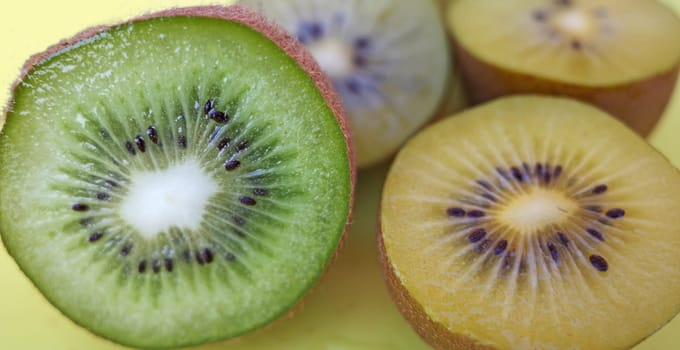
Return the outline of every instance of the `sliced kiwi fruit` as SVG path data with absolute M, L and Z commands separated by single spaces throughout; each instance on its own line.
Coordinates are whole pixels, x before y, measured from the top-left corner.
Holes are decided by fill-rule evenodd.
M 461 80 L 460 76 L 453 75 L 445 27 L 441 15 L 434 1 L 384 0 L 373 1 L 353 0 L 241 0 L 239 3 L 258 10 L 293 34 L 308 48 L 322 68 L 331 78 L 343 101 L 350 118 L 359 167 L 366 167 L 392 156 L 403 142 L 420 127 L 437 114 L 445 114 L 462 106 L 457 85 Z
M 456 51 L 471 103 L 480 103 L 499 96 L 521 93 L 538 93 L 569 96 L 596 105 L 622 120 L 642 135 L 647 135 L 662 115 L 674 88 L 680 62 L 680 20 L 672 10 L 654 0 L 523 0 L 510 1 L 480 0 L 457 0 L 448 7 L 447 23 L 457 43 Z
M 437 349 L 624 349 L 635 345 L 670 320 L 680 310 L 680 172 L 628 127 L 595 107 L 571 99 L 531 95 L 500 98 L 432 125 L 409 141 L 396 157 L 388 174 L 381 201 L 379 245 L 386 279 L 398 307 L 420 335 Z
M 14 88 L 0 138 L 0 233 L 6 249 L 46 298 L 68 317 L 97 334 L 123 344 L 147 348 L 168 348 L 231 338 L 264 325 L 289 311 L 324 273 L 341 240 L 351 212 L 354 178 L 354 161 L 341 104 L 330 83 L 306 50 L 284 31 L 267 23 L 261 16 L 239 7 L 212 6 L 175 9 L 147 15 L 116 26 L 93 28 L 64 41 L 29 60 Z

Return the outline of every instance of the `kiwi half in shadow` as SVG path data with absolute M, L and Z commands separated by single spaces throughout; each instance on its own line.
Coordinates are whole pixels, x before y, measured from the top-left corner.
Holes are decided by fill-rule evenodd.
M 238 7 L 194 7 L 151 14 L 120 25 L 90 29 L 30 59 L 16 84 L 0 141 L 0 232 L 8 252 L 49 301 L 75 322 L 104 337 L 135 347 L 156 348 L 177 347 L 236 336 L 273 321 L 297 303 L 326 269 L 342 237 L 352 206 L 354 167 L 339 99 L 311 56 L 294 39 L 255 14 Z
M 540 93 L 569 96 L 596 105 L 622 120 L 642 135 L 647 135 L 662 115 L 674 88 L 680 62 L 680 21 L 674 12 L 654 0 L 532 0 L 505 1 L 485 0 L 459 0 L 452 3 L 448 10 L 447 23 L 457 42 L 456 54 L 461 66 L 470 101 L 480 103 L 503 95 L 521 93 Z
M 680 310 L 680 172 L 647 143 L 620 122 L 589 105 L 563 98 L 531 96 L 501 98 L 435 124 L 412 138 L 398 154 L 388 174 L 381 201 L 379 241 L 385 275 L 397 305 L 419 334 L 437 349 L 622 349 L 631 347 L 669 321 Z
M 259 11 L 292 33 L 308 48 L 322 68 L 328 74 L 341 97 L 349 116 L 357 152 L 358 166 L 364 167 L 384 160 L 393 155 L 408 137 L 433 117 L 461 108 L 464 102 L 456 88 L 460 85 L 461 77 L 452 73 L 445 26 L 434 1 L 386 0 L 242 0 L 238 2 Z

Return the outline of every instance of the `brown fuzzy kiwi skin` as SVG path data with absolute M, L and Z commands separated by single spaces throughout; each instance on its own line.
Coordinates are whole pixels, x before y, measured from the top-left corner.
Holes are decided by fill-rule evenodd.
M 455 56 L 461 68 L 469 102 L 474 105 L 478 104 L 506 95 L 531 93 L 536 94 L 544 94 L 571 97 L 596 106 L 618 118 L 642 136 L 647 136 L 652 130 L 663 114 L 672 95 L 680 66 L 680 62 L 669 70 L 643 80 L 631 82 L 616 86 L 598 87 L 583 86 L 550 80 L 531 75 L 509 71 L 492 65 L 477 58 L 460 45 L 455 45 Z
M 421 338 L 435 349 L 448 350 L 498 350 L 495 348 L 483 345 L 466 336 L 452 333 L 442 325 L 434 321 L 428 316 L 423 308 L 410 294 L 396 275 L 387 255 L 384 244 L 382 234 L 382 227 L 380 223 L 378 229 L 377 241 L 379 252 L 379 258 L 381 263 L 383 275 L 390 295 L 393 301 L 402 315 Z
M 304 70 L 316 86 L 328 106 L 332 111 L 345 138 L 350 178 L 350 194 L 347 219 L 342 233 L 333 256 L 327 261 L 324 271 L 319 277 L 316 282 L 294 305 L 275 320 L 255 331 L 263 331 L 291 317 L 303 307 L 305 297 L 316 289 L 335 262 L 342 248 L 352 221 L 357 177 L 357 168 L 355 152 L 351 136 L 351 131 L 348 117 L 344 109 L 340 98 L 332 85 L 331 81 L 304 46 L 282 28 L 259 14 L 237 5 L 224 6 L 220 5 L 207 5 L 167 9 L 156 12 L 147 13 L 134 18 L 111 25 L 102 25 L 89 28 L 84 30 L 70 38 L 64 39 L 58 43 L 49 47 L 43 52 L 32 55 L 24 64 L 17 79 L 13 82 L 10 92 L 10 98 L 0 116 L 0 133 L 15 102 L 13 97 L 17 88 L 34 67 L 50 57 L 58 54 L 74 45 L 115 27 L 144 20 L 163 17 L 202 17 L 218 19 L 239 23 L 255 30 L 276 44 Z M 109 340 L 83 324 L 73 321 L 82 327 L 88 329 L 96 335 Z M 228 340 L 238 342 L 238 336 Z M 218 341 L 222 339 L 213 339 L 208 341 Z M 197 344 L 188 344 L 184 346 L 199 345 Z

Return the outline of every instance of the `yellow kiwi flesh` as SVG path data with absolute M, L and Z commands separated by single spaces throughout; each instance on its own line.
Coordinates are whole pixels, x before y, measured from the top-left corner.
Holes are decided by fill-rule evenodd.
M 451 4 L 447 11 L 447 24 L 457 43 L 456 54 L 461 66 L 471 102 L 478 103 L 503 95 L 522 93 L 541 93 L 570 96 L 597 105 L 622 120 L 642 135 L 649 134 L 664 110 L 675 86 L 680 58 L 680 21 L 672 10 L 654 0 L 526 0 L 506 1 L 484 0 L 460 0 Z
M 680 173 L 666 159 L 623 124 L 592 106 L 562 97 L 518 96 L 498 99 L 432 125 L 411 139 L 397 156 L 389 172 L 382 194 L 379 238 L 383 267 L 392 295 L 405 317 L 425 340 L 439 349 L 622 349 L 632 347 L 670 320 L 680 310 L 680 179 Z

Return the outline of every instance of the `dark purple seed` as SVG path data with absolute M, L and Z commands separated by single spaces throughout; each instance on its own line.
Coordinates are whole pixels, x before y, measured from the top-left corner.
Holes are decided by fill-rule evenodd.
M 204 114 L 208 115 L 210 111 L 214 109 L 215 107 L 215 101 L 212 99 L 208 99 L 210 100 L 207 100 L 204 106 Z
M 99 192 L 95 194 L 95 198 L 102 201 L 106 201 L 110 199 L 110 195 L 107 193 L 103 192 Z
M 166 271 L 171 272 L 173 269 L 173 260 L 169 258 L 167 258 L 164 260 L 164 264 Z
M 230 252 L 227 252 L 225 255 L 226 260 L 230 262 L 232 262 L 236 260 L 236 256 Z
M 363 36 L 355 39 L 354 44 L 355 48 L 359 50 L 362 50 L 368 48 L 370 45 L 371 40 L 367 37 Z
M 126 149 L 130 154 L 135 155 L 136 153 L 136 152 L 132 143 L 133 142 L 127 141 L 125 143 L 125 147 Z
M 196 261 L 197 261 L 199 265 L 204 265 L 205 263 L 205 262 L 201 253 L 202 252 L 196 251 L 195 254 Z
M 240 226 L 243 226 L 246 222 L 247 221 L 243 218 L 238 216 L 234 216 L 236 217 L 233 217 L 234 223 Z
M 81 212 L 83 211 L 87 211 L 91 208 L 88 205 L 80 203 L 77 203 L 72 205 L 72 210 Z
M 592 191 L 592 194 L 600 194 L 604 193 L 608 190 L 608 186 L 606 185 L 599 185 L 595 187 L 594 187 Z
M 539 22 L 542 22 L 546 20 L 547 18 L 547 14 L 545 11 L 541 10 L 537 10 L 533 12 L 532 17 L 535 20 Z
M 357 79 L 351 78 L 350 78 L 345 81 L 346 88 L 352 93 L 355 94 L 359 94 L 361 91 L 361 86 Z
M 252 193 L 257 196 L 267 196 L 269 192 L 268 191 L 268 190 L 261 188 L 256 188 L 252 190 Z
M 558 262 L 559 257 L 559 253 L 555 246 L 552 242 L 548 242 L 547 245 L 547 247 L 554 262 Z
M 241 163 L 237 160 L 230 160 L 225 163 L 225 168 L 227 171 L 231 171 L 239 167 Z
M 256 204 L 256 200 L 251 197 L 245 196 L 240 196 L 239 199 L 240 202 L 245 205 L 252 206 Z
M 225 138 L 221 139 L 217 146 L 218 150 L 222 151 L 225 148 L 230 144 L 231 140 L 229 137 L 223 137 Z
M 108 131 L 103 129 L 101 130 L 100 131 L 100 135 L 103 139 L 107 140 L 107 141 L 111 139 L 111 137 Z
M 562 166 L 559 165 L 554 169 L 553 174 L 553 178 L 556 179 L 561 175 L 563 170 Z
M 586 210 L 589 211 L 597 213 L 601 213 L 603 210 L 604 209 L 600 206 L 596 205 L 590 205 L 585 207 Z
M 517 181 L 522 182 L 523 182 L 523 175 L 520 169 L 516 167 L 512 167 L 511 170 L 513 176 Z
M 140 152 L 144 153 L 146 149 L 145 141 L 141 135 L 137 135 L 136 137 L 135 135 L 134 141 L 138 148 Z
M 482 180 L 478 180 L 477 183 L 481 186 L 488 191 L 493 191 L 493 187 L 492 186 L 489 182 Z
M 95 232 L 90 235 L 88 239 L 90 243 L 91 242 L 95 242 L 102 238 L 104 234 L 102 233 L 104 232 Z
M 535 174 L 538 179 L 542 179 L 543 177 L 543 164 L 541 163 L 536 163 L 535 168 Z
M 143 260 L 139 263 L 138 268 L 138 272 L 140 273 L 144 273 L 146 270 L 147 265 L 147 261 L 145 260 Z
M 105 180 L 104 182 L 106 186 L 114 188 L 112 187 L 118 187 L 119 185 L 115 181 L 109 180 Z
M 214 110 L 209 111 L 208 116 L 213 120 L 218 123 L 223 123 L 227 122 L 229 118 L 227 114 L 224 112 L 219 111 L 212 109 Z
M 605 240 L 603 234 L 599 231 L 595 229 L 589 228 L 588 227 L 587 231 L 591 236 L 601 241 L 603 241 Z
M 593 267 L 598 270 L 604 272 L 608 270 L 608 264 L 606 260 L 602 257 L 598 255 L 590 255 L 589 260 Z
M 563 233 L 562 232 L 558 232 L 557 235 L 559 239 L 562 243 L 564 246 L 568 245 L 569 241 L 568 237 Z
M 126 244 L 122 249 L 120 253 L 121 256 L 128 256 L 131 251 L 133 248 L 134 247 L 130 244 Z
M 157 131 L 154 126 L 149 126 L 149 127 L 146 132 L 147 132 L 147 135 L 151 141 L 155 144 L 159 143 L 158 142 L 158 136 Z
M 503 178 L 510 180 L 510 176 L 508 174 L 505 170 L 505 169 L 500 168 L 496 168 L 496 172 Z
M 488 249 L 491 244 L 491 240 L 489 239 L 485 239 L 475 247 L 475 250 L 480 253 L 486 251 L 484 250 Z
M 152 269 L 154 273 L 159 273 L 161 269 L 161 264 L 159 260 L 154 260 L 152 263 Z
M 471 218 L 480 218 L 485 216 L 485 212 L 480 210 L 472 210 L 467 212 L 467 216 Z
M 572 40 L 571 43 L 571 48 L 575 50 L 581 50 L 583 47 L 583 45 L 581 41 L 577 40 Z
M 503 253 L 506 249 L 508 244 L 507 240 L 502 240 L 498 242 L 494 250 L 494 254 L 496 255 L 499 255 Z
M 248 144 L 248 141 L 242 141 L 237 144 L 236 149 L 237 151 L 241 151 L 247 148 Z
M 466 214 L 465 210 L 461 208 L 456 208 L 451 208 L 447 209 L 447 215 L 454 217 L 464 217 Z
M 187 143 L 186 138 L 184 135 L 179 135 L 177 141 L 177 142 L 180 147 L 180 148 L 184 149 L 187 147 Z
M 474 243 L 475 243 L 481 240 L 487 235 L 487 231 L 484 229 L 480 228 L 470 233 L 467 238 L 469 242 Z
M 205 263 L 211 263 L 213 260 L 213 252 L 208 248 L 204 248 L 202 252 L 202 256 Z
M 311 37 L 316 40 L 320 39 L 323 34 L 323 28 L 321 24 L 317 23 L 310 23 L 308 26 L 308 31 Z
M 625 216 L 625 210 L 619 208 L 615 208 L 607 211 L 606 216 L 612 219 L 617 219 L 622 217 Z
M 551 168 L 549 164 L 545 164 L 545 166 L 543 174 L 543 181 L 547 184 L 549 184 L 551 182 L 552 178 L 552 173 Z

